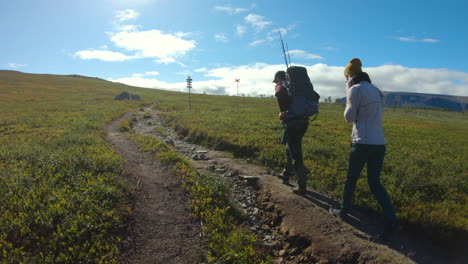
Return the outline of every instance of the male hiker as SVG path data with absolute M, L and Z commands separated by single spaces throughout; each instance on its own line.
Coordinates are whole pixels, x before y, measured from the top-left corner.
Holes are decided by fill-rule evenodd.
M 291 96 L 289 96 L 286 87 L 284 87 L 283 83 L 286 79 L 286 71 L 279 71 L 275 74 L 273 82 L 276 83 L 275 92 L 280 109 L 279 118 L 282 122 L 285 129 L 281 141 L 282 144 L 286 144 L 286 153 L 287 161 L 281 177 L 284 183 L 288 184 L 291 176 L 295 173 L 297 177 L 298 185 L 292 191 L 299 194 L 306 194 L 306 170 L 303 163 L 302 144 L 302 139 L 309 125 L 309 118 L 306 116 L 292 116 L 288 111 L 293 101 Z
M 344 70 L 346 81 L 346 91 L 347 97 L 346 108 L 344 114 L 345 120 L 349 123 L 353 123 L 351 151 L 347 171 L 347 179 L 345 184 L 343 198 L 340 208 L 330 208 L 330 213 L 341 220 L 350 211 L 357 181 L 365 164 L 367 164 L 367 178 L 370 189 L 382 208 L 386 223 L 382 239 L 387 240 L 397 225 L 396 215 L 390 199 L 380 180 L 380 174 L 384 159 L 386 148 L 386 142 L 384 136 L 382 124 L 382 94 L 378 88 L 371 84 L 371 80 L 367 73 L 362 72 L 362 62 L 357 58 L 352 58 Z

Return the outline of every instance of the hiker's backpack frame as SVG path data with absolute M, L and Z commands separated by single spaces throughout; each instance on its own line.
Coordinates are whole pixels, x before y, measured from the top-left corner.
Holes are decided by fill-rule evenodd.
M 288 113 L 285 118 L 286 121 L 291 119 L 302 118 L 309 118 L 315 116 L 313 120 L 316 118 L 319 112 L 319 103 L 320 95 L 315 91 L 313 86 L 308 75 L 306 67 L 296 66 L 291 66 L 287 68 L 287 81 L 283 85 L 287 88 L 289 97 L 291 95 L 291 103 L 289 108 Z
M 283 86 L 288 90 L 288 96 L 292 97 L 290 106 L 284 120 L 286 121 L 298 118 L 308 118 L 315 116 L 312 121 L 316 119 L 319 112 L 319 103 L 320 95 L 315 91 L 308 75 L 306 67 L 296 66 L 290 66 L 289 48 L 287 54 L 284 47 L 284 43 L 282 37 L 281 32 L 279 32 L 286 66 L 286 81 L 283 81 Z

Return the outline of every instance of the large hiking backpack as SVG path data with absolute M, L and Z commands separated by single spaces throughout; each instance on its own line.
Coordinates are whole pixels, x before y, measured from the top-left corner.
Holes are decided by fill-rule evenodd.
M 314 89 L 309 77 L 307 73 L 307 69 L 304 67 L 296 66 L 292 66 L 287 69 L 287 73 L 289 81 L 285 85 L 288 91 L 288 95 L 292 97 L 291 103 L 289 108 L 288 113 L 285 117 L 286 121 L 300 117 L 304 117 L 308 118 L 315 115 L 319 114 L 319 103 L 318 103 L 320 96 Z

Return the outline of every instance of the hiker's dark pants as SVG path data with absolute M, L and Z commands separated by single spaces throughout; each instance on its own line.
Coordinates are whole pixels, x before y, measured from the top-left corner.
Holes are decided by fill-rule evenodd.
M 305 120 L 293 120 L 288 122 L 284 124 L 285 128 L 282 141 L 283 144 L 286 144 L 286 152 L 287 162 L 285 167 L 286 171 L 283 177 L 289 177 L 294 169 L 296 174 L 299 188 L 306 189 L 306 173 L 303 161 L 302 144 L 302 139 L 307 129 L 309 124 L 309 119 Z
M 382 208 L 385 219 L 390 223 L 394 223 L 396 220 L 395 212 L 390 199 L 385 189 L 382 185 L 380 179 L 380 174 L 384 159 L 386 149 L 385 145 L 352 144 L 352 149 L 349 158 L 349 162 L 347 172 L 347 179 L 344 190 L 343 200 L 341 204 L 342 213 L 348 213 L 351 207 L 357 181 L 364 166 L 367 162 L 367 178 L 370 189 L 376 199 Z

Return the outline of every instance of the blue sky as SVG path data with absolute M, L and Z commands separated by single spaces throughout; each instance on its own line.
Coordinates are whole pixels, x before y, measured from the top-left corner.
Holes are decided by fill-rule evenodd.
M 276 71 L 285 68 L 277 32 L 281 32 L 288 45 L 293 64 L 306 66 L 316 89 L 324 97 L 340 97 L 345 95 L 343 68 L 352 57 L 359 57 L 374 83 L 383 90 L 446 94 L 468 96 L 468 35 L 465 30 L 468 25 L 468 4 L 464 0 L 432 1 L 409 0 L 402 1 L 367 0 L 363 1 L 315 0 L 291 1 L 259 0 L 255 1 L 205 0 L 194 1 L 184 0 L 16 0 L 2 2 L 0 13 L 0 30 L 2 37 L 0 44 L 0 69 L 16 70 L 30 73 L 77 74 L 105 79 L 145 87 L 182 91 L 186 91 L 185 80 L 188 74 L 194 79 L 192 92 L 236 95 L 235 79 L 240 78 L 239 93 L 253 96 L 273 94 L 272 77 Z

